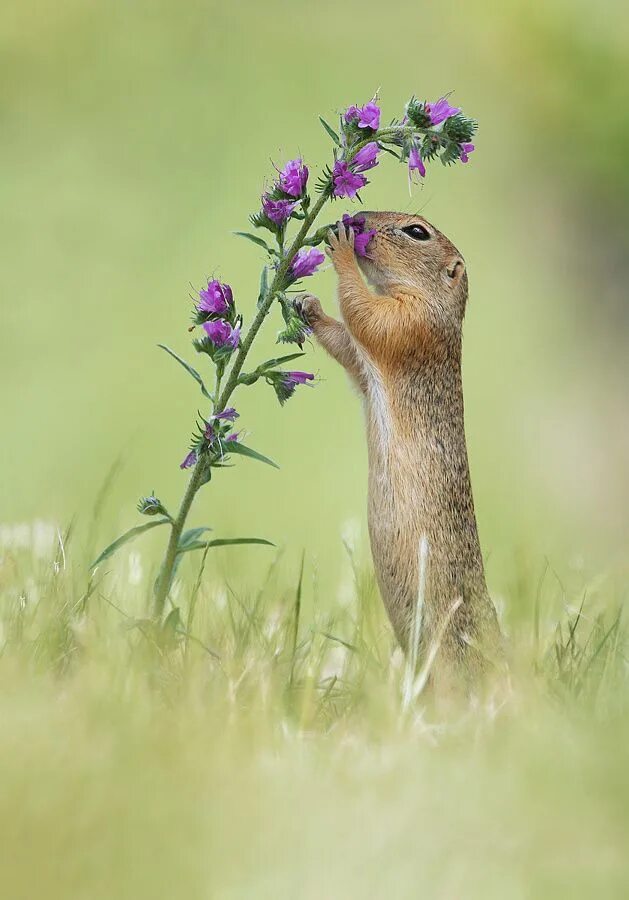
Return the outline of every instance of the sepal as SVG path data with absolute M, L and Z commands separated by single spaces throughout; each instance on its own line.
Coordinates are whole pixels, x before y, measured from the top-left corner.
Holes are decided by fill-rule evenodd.
M 444 122 L 443 129 L 443 134 L 447 136 L 450 140 L 458 144 L 471 141 L 477 129 L 478 125 L 476 121 L 461 114 L 458 114 L 449 118 Z

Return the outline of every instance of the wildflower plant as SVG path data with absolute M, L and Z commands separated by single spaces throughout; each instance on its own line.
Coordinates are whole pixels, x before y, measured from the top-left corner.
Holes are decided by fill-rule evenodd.
M 129 540 L 156 526 L 168 526 L 169 536 L 162 565 L 155 586 L 155 618 L 162 618 L 177 567 L 184 554 L 230 543 L 270 543 L 259 538 L 206 539 L 207 527 L 184 529 L 196 493 L 238 454 L 277 467 L 273 461 L 245 443 L 234 425 L 239 414 L 231 404 L 234 392 L 262 381 L 273 389 L 281 406 L 294 395 L 299 386 L 312 385 L 316 377 L 308 372 L 287 370 L 283 366 L 303 356 L 302 347 L 312 331 L 289 294 L 317 271 L 326 258 L 320 247 L 326 240 L 332 226 L 313 227 L 326 205 L 338 199 L 360 200 L 360 192 L 370 183 L 366 175 L 378 166 L 383 150 L 407 166 L 409 180 L 415 175 L 425 178 L 427 165 L 438 159 L 445 165 L 468 161 L 477 124 L 444 97 L 433 103 L 410 98 L 402 117 L 382 126 L 378 96 L 362 106 L 351 106 L 339 115 L 338 131 L 319 119 L 332 142 L 332 162 L 323 168 L 311 195 L 310 170 L 301 157 L 286 162 L 261 198 L 260 209 L 249 218 L 257 232 L 235 232 L 264 251 L 265 259 L 261 274 L 255 315 L 244 329 L 245 316 L 238 307 L 231 286 L 213 277 L 198 291 L 192 311 L 193 348 L 201 358 L 204 375 L 165 345 L 161 345 L 197 383 L 208 406 L 207 417 L 199 417 L 180 467 L 191 474 L 177 513 L 173 516 L 154 494 L 140 499 L 137 511 L 152 518 L 146 524 L 133 527 L 105 549 L 92 566 L 98 565 Z M 265 361 L 245 372 L 256 337 L 274 305 L 279 307 L 284 325 L 276 336 L 279 344 L 297 344 L 299 351 Z M 366 229 L 364 216 L 344 214 L 336 226 L 353 230 L 355 254 L 367 257 L 374 232 Z M 212 387 L 208 388 L 206 371 L 211 375 Z

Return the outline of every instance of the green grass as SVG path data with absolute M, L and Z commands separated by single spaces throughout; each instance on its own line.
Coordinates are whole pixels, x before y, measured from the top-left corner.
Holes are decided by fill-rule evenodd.
M 334 595 L 319 596 L 316 571 L 306 553 L 302 572 L 288 573 L 281 556 L 267 550 L 267 577 L 248 590 L 232 586 L 242 549 L 197 559 L 174 589 L 178 616 L 159 634 L 148 618 L 151 596 L 150 554 L 123 551 L 88 583 L 80 541 L 71 533 L 60 541 L 40 528 L 37 536 L 3 530 L 1 653 L 0 810 L 2 895 L 8 898 L 290 898 L 441 897 L 490 898 L 626 896 L 629 783 L 626 776 L 629 699 L 626 635 L 611 586 L 584 585 L 573 597 L 554 577 L 529 578 L 530 590 L 516 599 L 525 612 L 510 627 L 512 690 L 502 706 L 470 708 L 445 721 L 430 713 L 422 697 L 406 712 L 402 705 L 403 659 L 393 643 L 370 571 L 350 544 L 348 580 Z M 587 588 L 605 601 L 588 602 Z

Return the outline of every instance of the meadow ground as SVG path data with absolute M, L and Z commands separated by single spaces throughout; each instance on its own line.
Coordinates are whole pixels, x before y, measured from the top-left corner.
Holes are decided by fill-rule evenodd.
M 392 642 L 370 570 L 348 546 L 351 579 L 333 596 L 317 596 L 316 573 L 306 557 L 302 576 L 288 577 L 280 554 L 270 559 L 266 578 L 247 592 L 214 575 L 214 558 L 198 559 L 175 589 L 176 609 L 160 634 L 149 620 L 152 577 L 138 551 L 122 551 L 88 579 L 79 536 L 41 525 L 3 530 L 1 655 L 0 808 L 2 897 L 11 898 L 263 898 L 490 898 L 625 897 L 628 891 L 629 781 L 627 774 L 629 690 L 626 637 L 612 578 L 584 585 L 572 596 L 548 569 L 518 603 L 532 614 L 510 627 L 513 693 L 501 709 L 480 707 L 447 722 L 428 714 L 421 696 L 403 709 L 404 661 Z M 229 551 L 230 569 L 237 570 L 240 548 Z

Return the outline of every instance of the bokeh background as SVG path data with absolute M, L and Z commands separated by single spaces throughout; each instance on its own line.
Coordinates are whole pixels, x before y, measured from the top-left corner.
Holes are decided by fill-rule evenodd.
M 153 489 L 174 508 L 187 479 L 178 469 L 200 401 L 195 386 L 155 345 L 162 340 L 195 362 L 187 331 L 191 292 L 213 273 L 230 282 L 248 320 L 254 308 L 261 260 L 254 247 L 231 234 L 245 227 L 273 166 L 301 152 L 313 170 L 330 159 L 330 145 L 317 120 L 380 92 L 385 119 L 398 115 L 412 92 L 432 100 L 453 89 L 455 102 L 480 121 L 476 152 L 467 166 L 430 168 L 424 187 L 409 195 L 405 171 L 387 157 L 363 195 L 368 208 L 420 210 L 454 240 L 467 259 L 471 286 L 464 355 L 467 428 L 476 503 L 491 588 L 507 595 L 547 557 L 563 579 L 573 570 L 604 571 L 614 567 L 626 546 L 629 493 L 628 330 L 629 79 L 626 5 L 619 2 L 484 2 L 283 2 L 105 2 L 12 0 L 0 11 L 1 85 L 0 199 L 1 295 L 2 521 L 87 519 L 110 467 L 119 463 L 99 524 L 105 539 L 136 522 L 135 501 Z M 236 401 L 251 444 L 281 463 L 281 473 L 245 460 L 216 478 L 195 509 L 194 520 L 213 525 L 221 535 L 258 534 L 283 545 L 290 565 L 305 547 L 323 582 L 332 586 L 341 568 L 343 534 L 365 531 L 366 457 L 360 405 L 337 366 L 313 345 L 302 363 L 322 377 L 315 390 L 303 390 L 282 410 L 266 385 L 240 391 Z M 220 560 L 255 579 L 261 550 Z M 307 284 L 333 310 L 334 280 L 329 270 Z M 260 360 L 274 354 L 277 312 L 255 354 Z

